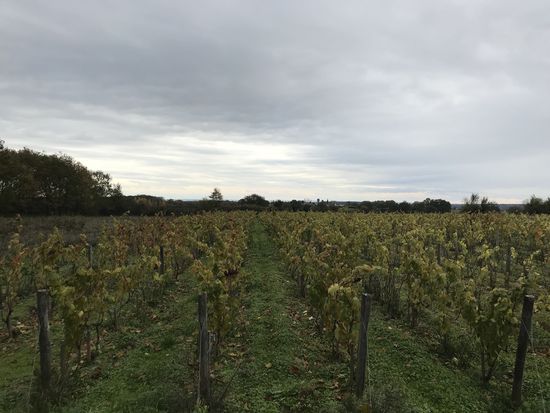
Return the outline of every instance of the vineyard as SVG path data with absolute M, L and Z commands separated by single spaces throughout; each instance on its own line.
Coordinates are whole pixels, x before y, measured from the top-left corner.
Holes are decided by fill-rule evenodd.
M 507 411 L 513 408 L 510 398 L 518 335 L 525 296 L 534 296 L 534 308 L 528 342 L 521 411 L 546 411 L 550 392 L 550 218 L 500 214 L 399 214 L 228 212 L 176 217 L 121 217 L 98 222 L 93 232 L 69 236 L 55 227 L 29 238 L 25 218 L 3 223 L 6 241 L 0 256 L 0 303 L 3 326 L 0 336 L 0 411 L 58 411 L 62 412 L 175 411 L 396 411 L 418 412 L 461 411 Z M 362 294 L 367 292 L 372 311 L 368 331 L 365 395 L 356 397 Z M 207 301 L 200 324 L 197 312 L 199 295 Z

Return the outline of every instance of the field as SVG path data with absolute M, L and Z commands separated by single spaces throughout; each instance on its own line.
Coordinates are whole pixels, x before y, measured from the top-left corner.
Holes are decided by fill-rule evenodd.
M 0 329 L 0 411 L 107 412 L 190 412 L 194 411 L 259 412 L 500 412 L 513 410 L 510 400 L 514 362 L 523 295 L 534 294 L 536 301 L 524 378 L 522 412 L 546 412 L 550 390 L 550 218 L 511 215 L 423 214 L 269 213 L 230 212 L 179 217 L 119 218 L 49 217 L 0 220 L 2 317 L 11 319 Z M 210 409 L 197 401 L 199 366 L 197 296 L 207 291 L 210 338 Z M 48 289 L 50 297 L 50 337 L 52 353 L 52 386 L 47 392 L 40 386 L 36 289 Z M 357 398 L 354 391 L 360 295 L 367 290 L 372 300 L 368 337 L 367 385 L 364 398 Z

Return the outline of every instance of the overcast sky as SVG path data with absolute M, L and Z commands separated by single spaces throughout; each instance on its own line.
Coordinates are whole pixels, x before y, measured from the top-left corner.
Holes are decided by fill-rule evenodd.
M 181 199 L 203 198 L 218 186 L 227 199 L 238 199 L 254 191 L 270 199 L 419 200 L 429 197 L 458 201 L 475 191 L 502 202 L 522 201 L 531 195 L 550 196 L 550 2 L 546 0 L 387 1 L 381 2 L 299 0 L 257 1 L 48 1 L 0 0 L 0 136 L 11 149 L 25 147 L 69 154 L 90 168 L 109 172 L 127 194 L 143 193 Z

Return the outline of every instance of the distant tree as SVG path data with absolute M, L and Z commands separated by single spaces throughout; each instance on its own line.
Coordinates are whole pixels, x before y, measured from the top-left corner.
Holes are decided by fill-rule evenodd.
M 434 199 L 436 200 L 431 200 L 431 204 L 432 204 L 435 210 L 435 212 L 443 213 L 447 213 L 451 212 L 452 208 L 452 206 L 450 202 L 446 200 L 440 199 Z
M 438 199 L 433 199 L 427 198 L 420 203 L 415 203 L 418 208 L 415 212 L 433 213 L 442 213 L 451 212 L 452 207 L 449 201 Z
M 491 201 L 486 197 L 480 198 L 479 194 L 475 193 L 472 193 L 469 198 L 464 198 L 464 203 L 461 209 L 461 212 L 472 213 L 478 213 L 497 212 L 501 211 L 497 203 Z
M 285 202 L 281 200 L 276 200 L 271 203 L 273 209 L 278 210 L 276 211 L 281 211 L 285 209 Z
M 121 195 L 121 189 L 119 184 L 113 186 L 111 182 L 111 176 L 108 174 L 101 171 L 93 171 L 92 175 L 94 182 L 94 189 L 97 195 L 101 197 L 109 197 Z
M 290 210 L 294 212 L 301 210 L 303 206 L 303 201 L 299 201 L 294 199 L 290 201 L 289 206 Z
M 323 212 L 329 211 L 329 206 L 328 202 L 322 201 L 317 201 L 313 208 L 314 211 Z
M 465 198 L 464 201 L 462 208 L 461 207 L 461 212 L 471 213 L 475 213 L 480 212 L 479 199 L 480 199 L 479 194 L 475 193 L 472 193 L 469 198 Z
M 252 194 L 246 196 L 238 201 L 240 203 L 238 204 L 255 205 L 265 207 L 269 206 L 269 201 L 268 201 L 263 197 L 257 194 Z
M 210 196 L 209 197 L 210 200 L 215 201 L 223 201 L 223 196 L 221 192 L 218 188 L 214 188 L 214 189 Z
M 399 204 L 399 211 L 404 213 L 408 213 L 412 212 L 412 205 L 409 203 L 405 201 L 404 201 L 400 203 Z
M 545 201 L 541 198 L 532 195 L 530 199 L 524 205 L 524 211 L 529 214 L 539 214 L 546 213 L 546 214 L 550 213 L 550 197 Z
M 370 201 L 361 201 L 359 205 L 359 209 L 363 212 L 367 213 L 372 211 L 372 202 Z
M 487 197 L 482 197 L 480 205 L 480 209 L 482 213 L 493 212 L 500 212 L 500 209 L 497 203 L 490 201 L 489 201 Z
M 399 210 L 399 205 L 396 201 L 390 200 L 381 200 L 377 201 L 373 201 L 372 203 L 372 207 L 374 212 L 398 212 Z

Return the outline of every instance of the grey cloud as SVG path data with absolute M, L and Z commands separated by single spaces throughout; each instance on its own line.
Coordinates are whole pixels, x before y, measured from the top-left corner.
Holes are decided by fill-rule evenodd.
M 55 152 L 61 150 L 111 173 L 133 192 L 167 191 L 158 195 L 186 197 L 207 191 L 213 182 L 233 188 L 228 196 L 240 197 L 249 188 L 260 188 L 268 197 L 289 198 L 302 191 L 303 196 L 368 198 L 379 194 L 370 187 L 381 187 L 403 197 L 440 196 L 458 200 L 471 191 L 480 191 L 500 199 L 524 199 L 532 192 L 547 196 L 550 119 L 546 97 L 550 95 L 550 59 L 546 48 L 550 41 L 550 7 L 545 0 L 513 1 L 403 1 L 375 4 L 359 1 L 340 3 L 328 1 L 279 2 L 233 1 L 213 2 L 169 1 L 59 2 L 3 2 L 0 6 L 0 135 L 11 146 L 27 146 Z M 265 145 L 266 157 L 257 151 L 257 145 Z M 145 172 L 136 175 L 132 169 L 141 167 Z M 282 192 L 284 185 L 289 186 L 289 196 Z

